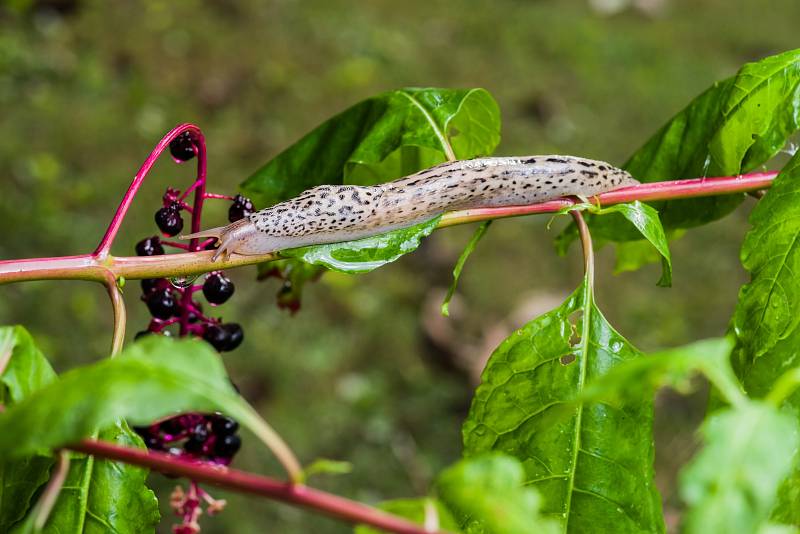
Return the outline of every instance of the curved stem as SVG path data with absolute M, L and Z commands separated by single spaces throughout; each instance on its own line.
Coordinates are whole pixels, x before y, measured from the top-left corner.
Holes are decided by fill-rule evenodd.
M 113 313 L 113 325 L 112 344 L 110 356 L 113 357 L 120 353 L 122 349 L 124 341 L 126 326 L 126 309 L 121 290 L 118 285 L 115 277 L 109 271 L 106 274 L 105 284 L 111 301 Z
M 295 454 L 285 441 L 258 413 L 255 409 L 248 405 L 245 410 L 238 410 L 234 413 L 229 414 L 251 429 L 258 439 L 262 441 L 279 462 L 286 472 L 289 479 L 292 483 L 299 483 L 303 481 L 304 477 L 304 472 L 302 467 Z
M 570 212 L 576 224 L 582 245 L 582 249 L 584 258 L 584 264 L 587 287 L 587 291 L 591 294 L 593 293 L 594 271 L 594 254 L 591 236 L 589 229 L 580 211 L 575 210 Z
M 578 228 L 583 250 L 585 276 L 584 274 L 583 294 L 581 307 L 582 311 L 580 346 L 580 354 L 577 362 L 579 366 L 577 388 L 580 392 L 584 388 L 588 369 L 589 350 L 594 308 L 594 254 L 591 236 L 587 225 L 580 211 L 575 210 L 570 212 L 573 217 Z M 569 521 L 578 460 L 578 454 L 581 447 L 581 428 L 584 404 L 582 403 L 578 405 L 575 417 L 575 443 L 573 447 L 572 470 L 568 480 L 568 487 L 565 518 Z M 567 531 L 567 524 L 563 529 Z
M 46 487 L 36 504 L 33 512 L 34 522 L 34 531 L 39 532 L 43 529 L 57 500 L 67 476 L 69 470 L 70 460 L 68 452 L 64 450 L 58 452 L 56 466 Z
M 314 510 L 329 516 L 355 524 L 361 523 L 383 530 L 400 534 L 447 534 L 442 530 L 431 531 L 398 517 L 360 503 L 299 484 L 288 483 L 233 469 L 181 460 L 169 454 L 119 446 L 98 440 L 84 440 L 68 448 L 76 451 L 149 468 L 163 473 L 186 477 L 192 480 L 209 484 L 239 492 L 263 496 L 271 499 Z
M 167 133 L 159 142 L 144 162 L 135 176 L 117 209 L 110 224 L 93 255 L 101 260 L 107 256 L 124 218 L 145 178 L 161 154 L 177 136 L 187 131 L 191 131 L 196 136 L 202 137 L 202 133 L 196 125 L 186 123 L 178 125 Z
M 202 250 L 197 252 L 145 257 L 101 257 L 94 255 L 0 261 L 0 285 L 20 281 L 67 279 L 102 281 L 109 270 L 116 278 L 135 279 L 197 275 L 213 271 L 272 261 L 280 258 L 279 254 L 271 253 L 249 256 L 234 254 L 227 258 L 212 262 L 213 251 Z M 726 194 L 743 193 L 768 188 L 778 172 L 768 172 L 731 177 L 709 178 L 648 183 L 595 196 L 602 207 L 636 200 L 651 201 L 699 197 Z M 446 213 L 441 218 L 438 228 L 480 221 L 542 213 L 555 213 L 578 202 L 576 200 L 563 199 L 531 205 L 465 210 Z

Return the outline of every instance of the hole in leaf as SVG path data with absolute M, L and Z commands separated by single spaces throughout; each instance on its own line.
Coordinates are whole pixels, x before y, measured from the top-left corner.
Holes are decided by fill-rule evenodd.
M 576 310 L 569 315 L 567 319 L 571 327 L 571 331 L 569 341 L 570 346 L 577 347 L 581 342 L 580 329 L 579 329 L 583 314 L 583 310 Z
M 572 363 L 576 360 L 576 356 L 574 354 L 570 353 L 568 354 L 562 355 L 560 358 L 560 363 L 565 366 L 566 366 Z

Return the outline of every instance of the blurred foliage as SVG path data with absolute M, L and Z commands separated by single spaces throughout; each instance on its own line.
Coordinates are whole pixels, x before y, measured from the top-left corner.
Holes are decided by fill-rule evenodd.
M 93 249 L 139 164 L 166 129 L 188 120 L 203 127 L 209 143 L 211 190 L 227 193 L 279 151 L 349 105 L 379 92 L 408 86 L 485 87 L 498 101 L 504 122 L 499 154 L 570 153 L 622 163 L 654 130 L 712 82 L 729 76 L 744 62 L 797 46 L 796 29 L 787 21 L 798 20 L 800 4 L 793 0 L 772 0 L 769 9 L 748 0 L 663 0 L 661 10 L 642 10 L 643 2 L 617 2 L 621 9 L 609 12 L 608 2 L 576 0 L 377 1 L 355 4 L 338 0 L 126 1 L 12 0 L 0 6 L 0 229 L 0 258 L 73 254 Z M 304 290 L 302 310 L 293 317 L 274 306 L 277 280 L 255 283 L 255 268 L 233 271 L 238 294 L 218 312 L 246 326 L 245 344 L 225 360 L 241 391 L 309 463 L 320 456 L 352 462 L 353 473 L 315 480 L 320 487 L 369 502 L 425 492 L 434 473 L 460 456 L 459 429 L 472 394 L 474 369 L 459 365 L 455 353 L 485 357 L 504 333 L 559 301 L 580 282 L 582 268 L 577 249 L 560 259 L 552 251 L 545 217 L 498 222 L 468 262 L 448 324 L 458 336 L 441 335 L 434 317 L 456 261 L 473 228 L 456 228 L 434 233 L 417 252 L 370 275 L 328 274 Z M 655 288 L 658 266 L 614 278 L 611 253 L 598 257 L 597 301 L 614 326 L 643 351 L 723 333 L 745 275 L 737 260 L 750 202 L 723 221 L 691 232 L 673 245 L 674 288 Z M 23 323 L 60 371 L 105 356 L 110 343 L 110 316 L 104 291 L 86 284 L 44 282 L 0 287 L 0 324 Z M 212 491 L 229 500 L 228 511 L 213 519 L 203 518 L 204 532 L 350 532 L 350 527 L 278 504 Z M 674 466 L 690 446 L 695 411 L 665 395 L 656 411 L 657 461 L 669 524 L 676 501 Z M 155 233 L 152 218 L 165 186 L 190 184 L 192 171 L 165 160 L 158 164 L 123 226 L 113 253 L 129 255 L 137 239 Z M 235 466 L 270 473 L 279 469 L 256 443 L 245 443 Z M 126 293 L 131 333 L 146 323 L 146 312 L 134 283 Z M 171 481 L 153 475 L 165 517 L 160 530 L 170 532 L 166 503 Z M 228 206 L 221 202 L 207 210 L 207 226 L 223 223 Z

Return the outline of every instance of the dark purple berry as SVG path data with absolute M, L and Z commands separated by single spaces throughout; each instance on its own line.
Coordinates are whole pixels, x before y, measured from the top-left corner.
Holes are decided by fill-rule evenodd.
M 199 454 L 203 453 L 204 443 L 205 445 L 205 439 L 199 439 L 192 437 L 185 442 L 183 447 L 185 451 L 194 454 Z
M 244 336 L 243 330 L 241 326 L 237 323 L 229 323 L 222 326 L 228 331 L 229 335 L 228 342 L 224 350 L 231 351 L 235 349 L 242 343 Z
M 140 284 L 141 284 L 142 291 L 145 295 L 156 289 L 161 288 L 167 287 L 168 283 L 165 279 L 142 279 Z
M 208 302 L 215 304 L 222 304 L 228 300 L 233 294 L 235 290 L 234 283 L 220 272 L 212 272 L 207 277 L 203 285 L 203 293 Z
M 159 450 L 163 448 L 163 444 L 161 440 L 158 436 L 148 436 L 143 439 L 148 449 L 152 449 Z
M 138 331 L 134 336 L 134 341 L 138 340 L 153 333 L 148 330 Z
M 255 209 L 253 204 L 250 199 L 239 194 L 237 194 L 234 198 L 233 202 L 229 209 L 228 217 L 230 222 L 235 222 L 244 218 L 254 213 Z
M 221 457 L 229 458 L 235 455 L 241 447 L 241 438 L 237 435 L 226 435 L 216 441 L 214 453 Z
M 239 426 L 237 421 L 221 414 L 215 414 L 212 419 L 211 423 L 213 432 L 218 436 L 230 435 L 236 433 Z
M 142 240 L 136 244 L 135 249 L 138 256 L 148 256 L 163 255 L 165 252 L 158 236 L 153 236 Z
M 184 223 L 179 211 L 179 205 L 174 203 L 166 207 L 163 207 L 157 211 L 154 218 L 157 225 L 162 232 L 170 237 L 179 234 L 183 228 Z
M 165 433 L 172 436 L 176 436 L 181 434 L 185 429 L 181 422 L 179 417 L 175 417 L 162 421 L 159 425 L 159 429 Z
M 202 338 L 209 343 L 217 350 L 221 352 L 225 351 L 230 339 L 230 334 L 224 326 L 219 324 L 211 324 L 207 326 Z
M 197 424 L 191 431 L 193 438 L 201 441 L 205 441 L 208 437 L 208 426 L 204 421 L 203 423 Z
M 172 291 L 167 288 L 154 290 L 142 297 L 146 304 L 152 316 L 158 319 L 166 320 L 174 316 L 179 310 L 178 303 L 175 298 Z
M 182 133 L 170 142 L 170 153 L 175 159 L 181 162 L 187 161 L 193 158 L 196 154 L 194 137 L 191 132 L 187 131 Z

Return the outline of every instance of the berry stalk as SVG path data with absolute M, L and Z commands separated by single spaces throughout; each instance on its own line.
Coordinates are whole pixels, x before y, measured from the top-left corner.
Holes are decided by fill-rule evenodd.
M 382 530 L 399 534 L 449 534 L 445 531 L 432 531 L 403 519 L 355 501 L 314 489 L 302 484 L 293 484 L 233 469 L 180 460 L 168 454 L 120 446 L 97 440 L 84 440 L 68 448 L 77 451 L 148 468 L 167 474 L 187 477 L 193 480 L 210 484 L 242 493 L 257 495 L 294 505 L 311 509 L 337 519 L 356 524 L 366 524 Z

